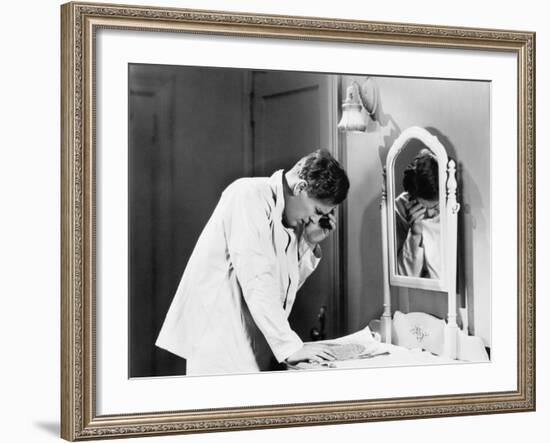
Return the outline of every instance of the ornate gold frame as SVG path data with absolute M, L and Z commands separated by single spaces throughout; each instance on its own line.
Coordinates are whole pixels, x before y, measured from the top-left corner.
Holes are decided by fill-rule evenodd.
M 533 411 L 535 407 L 535 33 L 508 31 L 311 18 L 98 4 L 69 3 L 61 6 L 62 26 L 62 113 L 61 117 L 62 163 L 62 215 L 61 387 L 61 436 L 68 440 L 151 435 L 325 424 L 522 411 Z M 94 32 L 101 27 L 280 38 L 453 48 L 464 48 L 513 52 L 518 58 L 518 330 L 518 378 L 516 391 L 429 397 L 272 406 L 108 416 L 97 416 L 95 411 L 94 354 L 95 251 L 94 92 Z

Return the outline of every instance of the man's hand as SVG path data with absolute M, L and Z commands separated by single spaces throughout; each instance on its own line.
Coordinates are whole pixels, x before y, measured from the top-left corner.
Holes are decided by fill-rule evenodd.
M 320 363 L 324 361 L 332 361 L 336 359 L 329 345 L 314 343 L 305 343 L 302 348 L 287 358 L 286 362 L 290 364 L 294 364 L 305 361 L 315 363 Z
M 324 240 L 336 227 L 336 223 L 334 211 L 331 211 L 328 215 L 324 216 L 325 218 L 325 222 L 328 222 L 326 227 L 321 226 L 321 223 L 317 223 L 311 222 L 305 225 L 304 232 L 304 238 L 309 244 L 314 245 Z

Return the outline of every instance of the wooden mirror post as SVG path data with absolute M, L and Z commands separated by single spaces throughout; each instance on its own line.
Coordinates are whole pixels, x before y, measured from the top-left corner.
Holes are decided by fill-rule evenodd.
M 391 343 L 391 331 L 392 327 L 391 323 L 392 319 L 391 312 L 391 295 L 389 281 L 389 276 L 388 237 L 387 210 L 386 177 L 386 169 L 384 166 L 382 176 L 382 193 L 380 206 L 381 216 L 382 249 L 383 261 L 383 274 L 384 278 L 383 287 L 383 307 L 384 309 L 381 320 L 381 327 L 380 331 L 382 341 L 386 343 Z
M 447 323 L 445 331 L 445 340 L 444 355 L 450 358 L 457 358 L 457 340 L 458 336 L 457 315 L 457 307 L 456 302 L 457 296 L 456 292 L 457 230 L 457 215 L 460 209 L 460 205 L 457 201 L 456 194 L 457 187 L 456 174 L 456 163 L 451 159 L 448 163 L 446 188 L 447 192 L 447 203 L 446 207 L 447 227 L 446 246 L 447 258 L 447 263 L 448 301 L 448 314 Z

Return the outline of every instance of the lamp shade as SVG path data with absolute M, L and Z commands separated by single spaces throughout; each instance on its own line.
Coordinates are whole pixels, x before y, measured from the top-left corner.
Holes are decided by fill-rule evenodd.
M 361 113 L 362 106 L 359 95 L 358 83 L 354 83 L 346 89 L 346 97 L 342 105 L 342 116 L 340 121 L 337 126 L 339 130 L 346 131 L 357 131 L 364 132 L 367 127 L 367 123 L 362 111 Z

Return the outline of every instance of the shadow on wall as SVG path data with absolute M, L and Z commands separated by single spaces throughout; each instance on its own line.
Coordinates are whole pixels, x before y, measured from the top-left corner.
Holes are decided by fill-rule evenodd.
M 379 144 L 378 149 L 379 156 L 382 167 L 385 167 L 387 157 L 389 150 L 402 131 L 401 129 L 395 120 L 391 115 L 384 112 L 382 103 L 379 97 L 380 93 L 377 89 L 377 94 L 378 106 L 374 116 L 374 118 L 378 123 L 378 127 L 377 129 L 380 133 L 382 142 Z
M 55 436 L 55 437 L 59 437 L 60 431 L 60 426 L 58 422 L 37 421 L 33 423 L 35 427 L 40 429 L 44 431 L 44 433 Z
M 362 314 L 362 322 L 365 326 L 373 319 L 380 318 L 383 312 L 383 287 L 380 283 L 383 275 L 382 260 L 382 235 L 380 213 L 380 204 L 382 196 L 382 182 L 377 198 L 370 200 L 364 210 L 362 216 L 360 240 L 360 251 L 361 263 L 366 264 L 362 273 L 362 288 L 365 288 L 365 297 L 361 297 L 360 310 Z M 380 134 L 377 150 L 380 163 L 377 173 L 381 175 L 386 162 L 388 151 L 401 132 L 401 130 L 391 115 L 384 112 L 380 99 L 378 98 L 378 107 L 372 119 L 369 119 L 366 132 Z M 380 288 L 379 294 L 370 294 L 368 288 Z M 373 258 L 373 251 L 380 251 L 377 258 Z M 373 296 L 377 298 L 376 302 L 372 300 Z
M 455 160 L 456 163 L 458 163 L 457 155 L 456 153 L 456 149 L 454 145 L 447 136 L 446 136 L 437 129 L 433 127 L 426 127 L 425 129 L 429 131 L 432 135 L 436 136 L 441 143 L 444 147 L 446 151 L 449 158 Z
M 487 222 L 483 215 L 483 211 L 481 194 L 478 187 L 468 172 L 462 168 L 459 168 L 459 178 L 463 187 L 467 186 L 467 189 L 463 189 L 462 195 L 468 195 L 468 201 L 463 201 L 461 210 L 458 219 L 458 251 L 459 293 L 461 298 L 462 306 L 468 307 L 467 312 L 468 332 L 473 335 L 475 334 L 474 307 L 475 289 L 476 270 L 474 252 L 475 245 L 474 234 L 478 229 L 482 231 Z M 474 217 L 472 208 L 477 208 L 482 209 L 475 212 L 479 215 Z
M 360 304 L 359 308 L 361 312 L 363 327 L 369 323 L 372 319 L 378 318 L 382 315 L 383 309 L 383 285 L 380 285 L 380 280 L 383 275 L 382 260 L 381 254 L 379 259 L 373 259 L 373 251 L 381 251 L 381 226 L 379 214 L 380 214 L 380 198 L 369 201 L 362 215 L 360 242 L 360 251 L 361 263 L 366 264 L 364 271 L 361 275 L 362 279 L 361 287 L 365 289 L 365 296 L 360 298 Z M 368 288 L 380 288 L 380 294 L 372 294 Z M 377 302 L 372 301 L 373 296 L 377 298 Z

